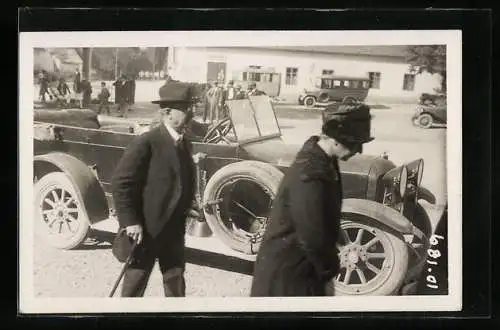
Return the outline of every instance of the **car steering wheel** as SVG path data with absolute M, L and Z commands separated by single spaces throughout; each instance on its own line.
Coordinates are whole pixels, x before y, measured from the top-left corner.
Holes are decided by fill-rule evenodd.
M 211 143 L 216 144 L 223 140 L 226 144 L 231 144 L 230 140 L 225 137 L 230 131 L 232 127 L 232 123 L 229 117 L 226 117 L 211 128 L 207 132 L 204 137 L 202 141 L 204 143 Z

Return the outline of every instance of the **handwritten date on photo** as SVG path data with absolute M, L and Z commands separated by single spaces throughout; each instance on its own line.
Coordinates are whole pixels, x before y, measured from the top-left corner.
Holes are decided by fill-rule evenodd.
M 447 291 L 447 269 L 446 246 L 443 251 L 443 244 L 446 237 L 439 235 L 435 234 L 431 236 L 430 243 L 430 247 L 427 251 L 428 258 L 427 259 L 427 264 L 428 268 L 426 269 L 427 273 L 425 277 L 426 291 L 430 291 L 435 290 L 442 292 L 442 290 Z

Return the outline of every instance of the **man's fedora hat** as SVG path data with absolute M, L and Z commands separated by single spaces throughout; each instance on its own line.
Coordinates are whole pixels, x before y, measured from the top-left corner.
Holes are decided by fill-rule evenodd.
M 170 81 L 161 86 L 159 90 L 159 100 L 152 101 L 153 104 L 159 104 L 163 108 L 170 108 L 179 110 L 184 111 L 188 110 L 194 101 L 194 88 L 190 84 L 181 82 L 174 81 Z

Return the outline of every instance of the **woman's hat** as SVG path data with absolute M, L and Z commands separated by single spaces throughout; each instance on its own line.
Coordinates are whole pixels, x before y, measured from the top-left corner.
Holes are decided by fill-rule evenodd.
M 322 116 L 323 121 L 322 132 L 326 135 L 337 140 L 341 143 L 347 146 L 359 146 L 365 143 L 371 142 L 374 138 L 370 136 L 371 130 L 371 121 L 370 108 L 365 104 L 331 104 L 325 109 Z

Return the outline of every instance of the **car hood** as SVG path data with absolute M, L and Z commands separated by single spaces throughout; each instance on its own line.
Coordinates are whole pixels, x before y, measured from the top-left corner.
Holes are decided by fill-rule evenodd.
M 256 160 L 272 164 L 279 167 L 289 167 L 294 160 L 302 145 L 294 145 L 288 144 L 280 137 L 254 142 L 242 146 L 242 158 L 252 160 Z M 374 166 L 383 165 L 380 171 L 384 172 L 395 165 L 390 161 L 378 156 L 362 154 L 358 154 L 347 161 L 339 161 L 339 167 L 342 172 L 353 173 L 363 173 L 368 174 L 371 170 L 373 171 Z
M 289 167 L 294 160 L 297 153 L 300 149 L 302 145 L 294 145 L 286 144 L 284 140 L 280 137 L 277 137 L 269 139 L 253 142 L 241 146 L 242 158 L 260 161 L 272 164 L 281 167 Z

